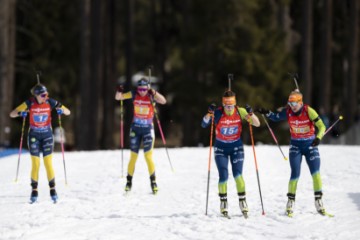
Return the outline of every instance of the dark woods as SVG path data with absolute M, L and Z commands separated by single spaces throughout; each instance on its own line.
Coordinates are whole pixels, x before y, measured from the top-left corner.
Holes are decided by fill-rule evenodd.
M 17 147 L 21 121 L 9 121 L 8 112 L 30 96 L 30 88 L 36 84 L 36 70 L 42 70 L 41 81 L 48 87 L 50 95 L 61 101 L 72 110 L 73 114 L 63 122 L 68 147 L 81 150 L 119 148 L 119 103 L 113 99 L 117 84 L 124 84 L 126 90 L 133 88 L 132 76 L 141 72 L 146 76 L 149 64 L 154 66 L 152 73 L 158 81 L 153 85 L 168 98 L 168 105 L 158 107 L 161 122 L 169 146 L 196 146 L 209 144 L 209 131 L 200 128 L 201 119 L 211 101 L 220 104 L 221 96 L 227 86 L 227 73 L 234 73 L 232 88 L 236 93 L 238 105 L 243 106 L 247 103 L 255 108 L 260 107 L 274 109 L 286 105 L 287 95 L 296 87 L 288 72 L 298 72 L 299 84 L 305 100 L 332 123 L 334 114 L 344 114 L 344 121 L 336 131 L 343 133 L 352 127 L 359 117 L 359 0 L 334 1 L 330 0 L 311 1 L 263 0 L 244 1 L 240 0 L 221 1 L 189 0 L 89 0 L 67 1 L 14 0 L 10 1 L 0 1 L 0 89 L 0 144 Z M 265 126 L 254 130 L 255 141 L 273 144 L 272 139 Z M 281 144 L 288 144 L 288 130 L 280 125 L 274 127 Z M 125 134 L 132 118 L 130 104 L 125 104 Z M 248 129 L 244 127 L 243 141 L 249 143 Z M 155 146 L 162 146 L 160 137 Z M 54 129 L 58 125 L 54 116 Z

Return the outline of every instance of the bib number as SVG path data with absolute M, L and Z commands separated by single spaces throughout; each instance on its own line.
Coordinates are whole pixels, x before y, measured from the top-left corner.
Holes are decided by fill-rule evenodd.
M 234 127 L 225 127 L 221 128 L 221 134 L 225 136 L 229 136 L 234 135 L 238 133 L 238 127 L 236 126 Z

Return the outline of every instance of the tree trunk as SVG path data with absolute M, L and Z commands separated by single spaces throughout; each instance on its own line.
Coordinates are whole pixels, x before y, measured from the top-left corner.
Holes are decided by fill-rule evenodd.
M 0 146 L 4 145 L 6 147 L 10 145 L 10 121 L 9 114 L 13 106 L 12 102 L 13 98 L 14 84 L 14 76 L 15 72 L 14 68 L 15 64 L 15 28 L 16 16 L 15 12 L 16 4 L 16 0 L 11 1 L 5 0 L 0 0 L 0 127 Z
M 358 0 L 349 0 L 349 40 L 348 44 L 349 48 L 348 54 L 349 64 L 349 68 L 348 91 L 347 95 L 348 97 L 346 105 L 347 105 L 347 116 L 346 120 L 349 127 L 354 123 L 355 119 L 356 112 L 358 107 L 358 74 L 357 75 L 358 70 L 359 36 L 359 5 L 360 5 Z
M 105 34 L 104 35 L 104 73 L 103 102 L 103 116 L 102 129 L 101 144 L 101 148 L 110 149 L 114 148 L 114 142 L 113 138 L 114 134 L 114 112 L 115 102 L 114 97 L 116 80 L 115 77 L 115 48 L 114 41 L 115 36 L 114 32 L 115 14 L 115 1 L 113 0 L 106 1 L 106 6 L 104 18 L 105 22 L 104 23 Z
M 331 109 L 331 92 L 332 78 L 331 74 L 332 56 L 332 0 L 325 0 L 323 12 L 323 16 L 324 16 L 322 25 L 321 34 L 321 56 L 319 64 L 320 66 L 320 75 L 318 81 L 319 81 L 320 103 L 319 107 L 323 109 L 325 113 L 330 113 Z
M 91 14 L 91 0 L 81 0 L 81 23 L 80 64 L 80 97 L 78 106 L 77 110 L 76 123 L 76 143 L 77 149 L 82 150 L 89 149 L 88 139 L 94 137 L 90 135 L 92 135 L 93 129 L 91 129 L 90 123 L 88 117 L 91 116 L 92 111 L 92 107 L 89 103 L 91 98 L 90 69 L 91 49 L 91 28 L 90 24 Z
M 301 69 L 300 73 L 301 73 L 300 79 L 304 81 L 303 89 L 300 89 L 304 96 L 305 101 L 311 105 L 312 103 L 312 96 L 311 98 L 312 90 L 312 60 L 313 50 L 312 46 L 313 30 L 313 9 L 312 0 L 304 0 L 302 4 L 303 4 L 303 10 L 302 29 L 301 33 L 302 37 L 301 58 Z

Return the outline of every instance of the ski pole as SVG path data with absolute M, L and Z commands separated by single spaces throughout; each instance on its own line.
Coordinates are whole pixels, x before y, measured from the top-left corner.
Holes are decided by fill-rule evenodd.
M 124 177 L 123 172 L 124 172 L 123 169 L 123 157 L 124 143 L 124 139 L 123 128 L 124 124 L 123 117 L 123 100 L 121 100 L 120 103 L 120 114 L 121 118 L 120 123 L 120 139 L 121 155 L 121 172 L 122 172 L 121 176 L 122 178 Z
M 22 150 L 23 140 L 24 129 L 26 120 L 26 116 L 23 116 L 22 125 L 21 135 L 20 142 L 18 157 L 17 169 L 16 174 L 15 182 L 19 181 L 18 180 L 18 176 L 20 163 L 20 159 Z
M 293 79 L 296 87 L 300 92 L 300 89 L 297 81 L 298 77 L 298 74 L 297 73 L 291 74 L 293 73 L 288 73 Z
M 63 133 L 63 130 L 61 122 L 61 114 L 58 114 L 58 119 L 60 131 L 60 140 L 62 153 L 63 161 L 64 170 L 65 178 L 65 182 L 66 186 L 68 184 L 67 181 L 66 167 L 65 163 L 64 150 Z
M 212 113 L 210 117 L 212 118 L 211 122 L 210 139 L 209 157 L 208 164 L 208 171 L 207 186 L 206 203 L 206 210 L 205 215 L 207 215 L 208 207 L 209 189 L 210 178 L 211 162 L 212 144 L 213 135 L 214 121 L 214 116 Z
M 263 114 L 261 114 L 271 134 L 273 138 L 273 139 L 277 145 L 280 151 L 283 156 L 284 160 L 288 160 L 287 156 L 286 158 L 279 144 L 278 143 L 277 139 L 274 133 L 268 123 L 268 122 Z
M 168 151 L 168 150 L 165 137 L 163 133 L 161 125 L 158 114 L 156 106 L 156 102 L 154 100 L 152 96 L 150 98 L 152 104 L 154 108 L 154 112 L 157 123 L 160 133 L 162 140 L 163 143 L 165 148 L 168 159 L 172 172 L 174 172 L 174 171 L 170 158 Z M 149 72 L 149 89 L 151 86 L 151 65 L 148 70 Z
M 256 157 L 255 149 L 254 144 L 254 140 L 253 135 L 252 126 L 249 121 L 249 124 L 250 134 L 251 138 L 252 146 L 254 157 L 255 164 L 257 177 L 258 185 L 260 197 L 262 208 L 262 215 L 265 215 L 264 207 L 262 197 L 260 183 L 258 167 Z
M 343 120 L 343 116 L 339 116 L 339 118 L 325 131 L 323 135 L 324 137 L 337 123 L 341 120 Z

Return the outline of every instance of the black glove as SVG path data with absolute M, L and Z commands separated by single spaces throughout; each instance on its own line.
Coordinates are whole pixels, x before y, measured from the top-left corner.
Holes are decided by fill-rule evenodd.
M 265 115 L 269 113 L 270 113 L 270 111 L 266 109 L 262 108 L 259 108 L 255 110 L 257 111 L 255 112 L 259 112 L 261 114 L 265 114 Z
M 311 146 L 315 147 L 319 145 L 320 143 L 320 139 L 319 138 L 315 138 L 312 143 Z
M 213 114 L 216 109 L 216 104 L 215 103 L 211 103 L 213 104 L 209 105 L 208 109 L 208 113 Z
M 151 87 L 148 91 L 148 94 L 152 96 L 155 96 L 157 92 L 153 89 Z
M 253 114 L 253 110 L 251 106 L 247 104 L 246 103 L 245 108 L 248 113 L 248 114 L 252 115 Z
M 117 91 L 122 93 L 124 91 L 124 87 L 122 85 L 118 85 L 120 86 L 117 86 Z

